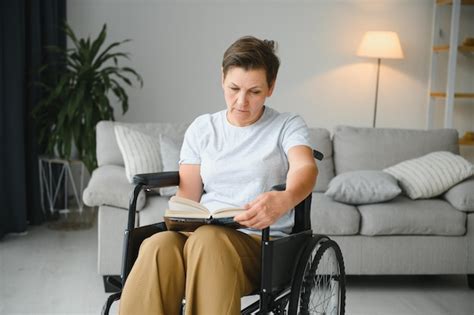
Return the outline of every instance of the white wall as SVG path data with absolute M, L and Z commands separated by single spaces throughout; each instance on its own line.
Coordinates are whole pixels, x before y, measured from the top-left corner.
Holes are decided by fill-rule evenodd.
M 207 1 L 185 0 L 178 1 L 124 0 L 68 0 L 68 21 L 79 36 L 97 35 L 103 23 L 107 23 L 109 31 L 109 42 L 129 38 L 134 41 L 122 47 L 132 54 L 130 65 L 142 74 L 145 86 L 141 89 L 129 89 L 130 111 L 124 116 L 117 115 L 118 120 L 131 122 L 190 121 L 199 114 L 218 111 L 225 106 L 220 85 L 220 65 L 223 52 L 238 37 L 249 34 L 279 42 L 279 54 L 282 63 L 275 92 L 267 103 L 278 110 L 296 112 L 302 115 L 310 126 L 332 128 L 339 124 L 371 126 L 375 91 L 376 61 L 355 56 L 355 51 L 364 32 L 368 30 L 392 30 L 398 32 L 405 55 L 404 60 L 382 60 L 380 80 L 377 127 L 425 128 L 433 7 L 434 0 L 279 0 L 235 0 Z M 456 115 L 456 124 L 460 132 L 474 129 L 472 107 L 460 107 Z

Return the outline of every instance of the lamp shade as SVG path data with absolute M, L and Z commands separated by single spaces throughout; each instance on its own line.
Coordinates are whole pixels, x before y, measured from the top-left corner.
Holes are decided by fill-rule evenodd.
M 404 57 L 401 47 L 398 35 L 394 32 L 384 31 L 369 31 L 365 33 L 363 38 L 358 48 L 357 53 L 358 56 L 378 58 L 400 59 Z

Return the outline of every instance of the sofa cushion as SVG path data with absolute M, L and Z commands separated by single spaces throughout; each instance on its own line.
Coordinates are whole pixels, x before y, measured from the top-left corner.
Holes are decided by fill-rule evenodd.
M 360 234 L 369 236 L 382 235 L 444 235 L 455 236 L 464 235 L 466 231 L 466 213 L 457 210 L 444 200 L 437 199 L 412 200 L 404 196 L 400 195 L 391 201 L 384 203 L 369 205 L 358 206 L 361 217 L 361 225 Z
M 311 224 L 314 233 L 332 235 L 353 235 L 358 234 L 360 222 L 360 214 L 354 206 L 337 202 L 322 193 L 315 192 L 313 196 L 311 207 Z
M 134 186 L 129 183 L 125 175 L 125 170 L 123 166 L 109 165 L 104 165 L 94 170 L 87 186 L 83 193 L 83 200 L 86 205 L 91 206 L 95 206 L 108 205 L 126 209 L 128 209 L 130 197 L 133 193 Z M 145 192 L 142 190 L 139 194 L 137 201 L 137 210 L 142 209 L 145 203 Z
M 446 192 L 442 197 L 449 202 L 453 206 L 457 209 L 463 211 L 470 212 L 474 212 L 474 176 L 454 186 Z
M 401 193 L 401 190 L 397 183 L 397 180 L 392 176 L 382 171 L 366 170 L 354 171 L 340 174 L 333 178 L 329 184 L 329 189 L 324 193 L 336 201 L 354 205 L 376 203 L 391 200 Z
M 366 128 L 343 126 L 337 126 L 334 131 L 333 142 L 335 175 L 350 171 L 359 170 L 381 170 L 388 167 L 409 159 L 416 158 L 435 151 L 448 151 L 459 155 L 458 135 L 457 131 L 453 129 L 421 130 L 378 128 Z
M 332 143 L 330 137 L 330 133 L 327 129 L 321 128 L 310 128 L 310 141 L 313 149 L 317 150 L 323 153 L 324 157 L 322 161 L 317 160 L 316 162 L 318 167 L 319 174 L 318 175 L 316 184 L 313 191 L 320 192 L 324 192 L 327 188 L 330 181 L 334 176 L 333 152 L 332 147 Z
M 160 134 L 164 134 L 171 138 L 179 143 L 182 143 L 184 136 L 186 130 L 190 123 L 127 123 L 108 121 L 100 121 L 96 127 L 97 153 L 96 151 L 97 161 L 99 166 L 110 164 L 123 166 L 124 162 L 116 140 L 114 129 L 114 125 L 120 125 L 128 127 L 144 133 L 158 139 Z
M 179 162 L 181 143 L 176 143 L 174 140 L 167 136 L 162 134 L 160 137 L 160 153 L 162 164 L 162 172 L 175 171 L 179 171 Z M 177 190 L 177 186 L 173 186 L 171 187 L 167 187 L 159 188 L 159 194 L 163 196 L 172 196 L 176 194 Z
M 401 162 L 383 170 L 396 178 L 406 193 L 411 199 L 428 198 L 437 196 L 449 189 L 451 187 L 474 174 L 474 165 L 460 156 L 447 151 L 440 151 L 430 153 L 421 157 Z
M 136 130 L 124 126 L 116 125 L 115 130 L 116 138 L 124 161 L 126 177 L 130 183 L 133 183 L 133 179 L 134 175 L 138 174 L 153 173 L 160 172 L 162 168 L 161 164 L 160 147 L 159 138 L 155 138 Z

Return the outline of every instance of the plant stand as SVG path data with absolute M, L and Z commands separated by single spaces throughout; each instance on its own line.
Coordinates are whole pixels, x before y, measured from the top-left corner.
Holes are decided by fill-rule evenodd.
M 51 214 L 55 213 L 56 209 L 54 207 L 59 195 L 60 188 L 64 187 L 64 208 L 57 210 L 60 213 L 67 213 L 71 212 L 68 205 L 68 180 L 71 185 L 79 213 L 82 213 L 84 206 L 82 200 L 82 196 L 84 181 L 84 164 L 78 160 L 69 160 L 40 156 L 38 160 L 39 166 L 40 188 L 42 211 L 46 214 L 47 208 Z M 71 166 L 78 163 L 80 164 L 80 187 L 79 191 L 77 190 L 72 171 Z M 60 172 L 56 181 L 52 171 L 52 165 L 60 165 Z

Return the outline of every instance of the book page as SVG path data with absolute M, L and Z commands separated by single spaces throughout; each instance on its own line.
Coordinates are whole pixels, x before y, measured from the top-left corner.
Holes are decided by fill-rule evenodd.
M 205 206 L 199 203 L 189 199 L 176 196 L 172 196 L 168 202 L 169 209 L 166 211 L 165 216 L 181 217 L 192 218 L 209 218 L 211 213 L 213 217 L 217 218 L 232 217 L 241 213 L 246 210 L 236 207 L 229 207 L 222 203 L 210 204 L 209 209 Z M 216 208 L 221 207 L 223 208 Z
M 172 196 L 168 202 L 168 206 L 170 211 L 177 212 L 181 211 L 186 212 L 191 212 L 205 214 L 209 215 L 209 210 L 204 206 L 199 203 L 189 199 L 181 197 L 176 196 Z
M 207 202 L 207 203 L 203 205 L 208 209 L 211 214 L 215 214 L 221 212 L 223 212 L 229 210 L 243 210 L 241 206 L 240 208 L 239 206 L 226 203 L 217 201 L 213 201 L 211 202 Z

